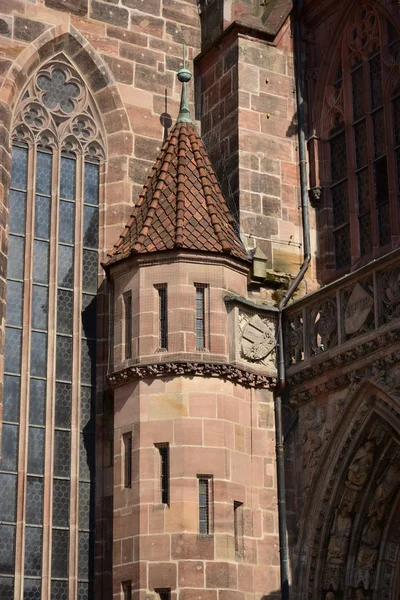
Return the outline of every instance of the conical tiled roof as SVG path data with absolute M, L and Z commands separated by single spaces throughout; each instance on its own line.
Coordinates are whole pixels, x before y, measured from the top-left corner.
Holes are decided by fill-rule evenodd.
M 134 208 L 129 221 L 115 246 L 108 255 L 105 265 L 109 265 L 135 254 L 141 254 L 178 249 L 183 249 L 230 254 L 243 260 L 247 260 L 246 252 L 234 230 L 232 216 L 222 193 L 204 145 L 193 123 L 187 118 L 179 119 L 163 146 L 153 169 Z

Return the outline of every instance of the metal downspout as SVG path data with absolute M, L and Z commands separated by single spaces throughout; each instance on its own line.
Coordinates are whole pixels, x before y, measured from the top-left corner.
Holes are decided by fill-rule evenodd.
M 303 233 L 303 242 L 304 252 L 302 265 L 298 273 L 279 303 L 279 312 L 277 342 L 278 372 L 278 385 L 274 400 L 275 416 L 277 477 L 279 534 L 280 546 L 281 594 L 282 600 L 289 600 L 289 556 L 287 539 L 284 450 L 284 440 L 282 418 L 282 398 L 285 392 L 286 384 L 285 356 L 282 317 L 282 312 L 304 277 L 311 260 L 310 234 L 309 221 L 305 139 L 304 120 L 303 84 L 301 50 L 301 19 L 303 7 L 303 0 L 294 1 L 295 14 L 295 71 L 298 121 L 299 159 L 301 196 L 301 202 Z

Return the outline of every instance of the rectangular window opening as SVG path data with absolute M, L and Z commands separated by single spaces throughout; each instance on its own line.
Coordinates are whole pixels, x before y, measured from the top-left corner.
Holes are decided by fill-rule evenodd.
M 124 488 L 132 488 L 132 433 L 130 432 L 123 435 L 124 462 Z
M 243 554 L 243 545 L 244 525 L 243 502 L 234 501 L 234 535 L 235 549 L 235 553 L 237 557 L 241 557 Z
M 167 348 L 168 329 L 167 328 L 167 287 L 165 284 L 157 287 L 158 294 L 159 300 L 159 348 L 166 350 Z
M 210 535 L 212 532 L 212 484 L 213 480 L 211 475 L 198 475 L 199 485 L 199 533 L 202 535 Z
M 128 582 L 122 582 L 122 587 L 123 597 L 122 595 L 123 600 L 132 600 L 132 584 L 129 580 Z
M 155 445 L 159 452 L 160 458 L 160 502 L 163 504 L 169 505 L 170 499 L 170 492 L 169 488 L 170 482 L 170 468 L 169 443 L 160 443 Z
M 158 596 L 160 600 L 171 600 L 171 589 L 169 588 L 158 588 L 160 589 L 155 589 L 155 591 Z
M 207 286 L 203 284 L 195 284 L 196 294 L 196 350 L 204 350 L 206 347 L 206 318 L 205 320 L 206 311 L 205 307 L 206 301 L 206 292 Z
M 132 358 L 132 296 L 131 292 L 123 293 L 124 313 L 124 351 L 124 358 L 128 359 Z

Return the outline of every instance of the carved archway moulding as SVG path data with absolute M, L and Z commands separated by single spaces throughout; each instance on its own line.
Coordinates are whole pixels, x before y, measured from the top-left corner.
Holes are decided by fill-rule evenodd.
M 298 597 L 325 598 L 326 593 L 333 594 L 339 600 L 354 598 L 358 587 L 370 598 L 392 598 L 381 594 L 383 577 L 386 588 L 389 592 L 395 581 L 388 582 L 394 558 L 385 567 L 388 540 L 383 531 L 389 531 L 387 514 L 396 494 L 400 494 L 400 404 L 370 382 L 363 382 L 350 396 L 347 406 L 321 454 L 319 462 L 312 479 L 313 494 L 305 499 L 298 545 L 295 550 L 297 557 L 306 557 L 307 565 L 300 559 L 293 587 L 298 593 Z M 397 423 L 397 432 L 392 426 Z M 396 545 L 396 557 L 399 551 Z

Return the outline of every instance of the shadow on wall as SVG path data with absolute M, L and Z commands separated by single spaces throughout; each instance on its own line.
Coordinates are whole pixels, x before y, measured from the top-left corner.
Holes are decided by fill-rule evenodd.
M 276 591 L 266 595 L 263 595 L 261 598 L 260 596 L 260 600 L 281 600 L 281 591 L 279 590 Z

